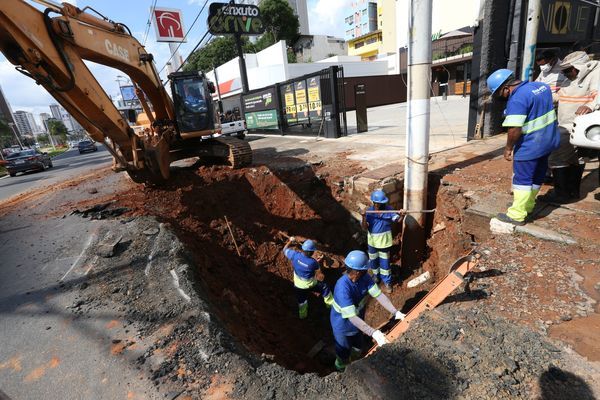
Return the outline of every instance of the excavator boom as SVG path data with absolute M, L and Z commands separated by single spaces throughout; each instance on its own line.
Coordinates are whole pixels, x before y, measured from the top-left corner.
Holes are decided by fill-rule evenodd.
M 36 0 L 47 8 L 42 12 L 23 0 L 1 0 L 0 5 L 0 50 L 17 69 L 41 85 L 79 122 L 94 140 L 105 144 L 122 169 L 126 169 L 136 181 L 168 179 L 170 162 L 182 157 L 210 155 L 214 161 L 223 150 L 223 141 L 199 140 L 217 134 L 210 93 L 201 94 L 207 103 L 203 116 L 206 121 L 199 130 L 181 135 L 178 124 L 185 116 L 195 116 L 191 111 L 183 108 L 177 109 L 164 87 L 154 65 L 153 58 L 133 36 L 125 25 L 92 14 L 67 3 L 59 5 L 49 0 Z M 117 69 L 128 75 L 138 90 L 144 94 L 142 102 L 147 110 L 153 111 L 149 118 L 152 124 L 137 132 L 132 129 L 87 67 L 83 60 L 90 61 Z M 235 145 L 244 148 L 244 153 L 251 153 L 250 146 L 237 144 L 225 146 L 233 152 Z M 208 90 L 203 73 L 196 73 L 199 80 L 204 82 L 204 89 Z M 230 154 L 221 159 L 228 163 Z

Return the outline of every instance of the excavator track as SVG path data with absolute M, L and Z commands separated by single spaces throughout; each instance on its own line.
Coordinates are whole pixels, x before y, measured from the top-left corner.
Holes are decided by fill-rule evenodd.
M 229 148 L 229 155 L 228 159 L 230 166 L 234 169 L 241 168 L 252 164 L 253 159 L 253 155 L 252 150 L 249 144 L 242 140 L 236 138 L 228 137 L 220 137 L 212 139 L 230 147 Z

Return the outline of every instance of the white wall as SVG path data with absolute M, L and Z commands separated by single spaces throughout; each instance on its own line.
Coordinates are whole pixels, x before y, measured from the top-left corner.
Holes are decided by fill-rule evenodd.
M 388 63 L 384 61 L 372 61 L 370 62 L 331 63 L 327 62 L 311 63 L 305 63 L 289 64 L 289 79 L 315 72 L 337 65 L 344 68 L 344 77 L 368 76 L 383 75 L 388 75 Z
M 389 63 L 394 56 L 386 57 L 381 60 L 366 62 L 360 61 L 360 56 L 340 56 L 334 57 L 314 63 L 300 63 L 288 64 L 286 46 L 284 40 L 256 54 L 245 54 L 250 91 L 256 89 L 282 82 L 307 74 L 313 73 L 334 66 L 343 66 L 345 77 L 384 75 L 394 73 L 395 66 Z M 238 57 L 216 68 L 220 84 L 240 77 Z M 209 79 L 215 82 L 213 70 L 206 73 Z M 240 89 L 222 95 L 226 97 L 240 93 Z

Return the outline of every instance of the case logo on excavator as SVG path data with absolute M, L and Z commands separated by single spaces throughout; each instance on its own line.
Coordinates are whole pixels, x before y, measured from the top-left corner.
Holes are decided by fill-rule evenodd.
M 105 45 L 108 53 L 116 57 L 123 59 L 123 60 L 128 62 L 130 61 L 129 57 L 129 53 L 128 50 L 120 46 L 121 45 L 114 44 L 108 39 L 105 40 Z

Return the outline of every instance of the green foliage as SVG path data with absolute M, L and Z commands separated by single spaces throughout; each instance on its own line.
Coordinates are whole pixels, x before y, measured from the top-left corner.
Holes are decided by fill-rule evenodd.
M 293 10 L 286 0 L 263 0 L 259 6 L 263 23 L 265 27 L 266 33 L 271 35 L 272 44 L 281 40 L 285 40 L 289 47 L 298 39 L 299 22 L 298 17 L 294 14 Z
M 213 69 L 213 67 L 221 65 L 237 57 L 236 43 L 234 36 L 224 36 L 222 37 L 217 37 L 208 43 L 207 45 L 193 53 L 189 60 L 183 68 L 184 71 L 192 71 L 197 70 L 205 72 Z M 246 37 L 242 37 L 242 46 L 245 53 L 252 53 L 255 51 L 254 46 Z
M 38 143 L 41 145 L 50 145 L 50 143 L 49 136 L 45 134 L 41 134 L 37 136 Z
M 257 52 L 263 50 L 270 46 L 271 46 L 276 43 L 274 35 L 270 32 L 266 32 L 256 41 L 255 46 L 256 53 Z
M 50 134 L 55 138 L 63 142 L 63 143 L 67 141 L 67 136 L 68 132 L 66 127 L 63 122 L 55 119 L 48 119 L 48 129 Z
M 4 148 L 9 147 L 14 144 L 16 144 L 15 138 L 11 128 L 9 127 L 7 122 L 4 118 L 0 118 L 0 149 Z
M 264 0 L 260 5 L 261 14 L 265 28 L 265 33 L 257 40 L 256 44 L 251 43 L 247 36 L 242 36 L 243 46 L 244 53 L 254 53 L 262 50 L 272 45 L 281 40 L 285 40 L 289 47 L 298 39 L 299 20 L 286 0 Z M 229 36 L 217 37 L 202 48 L 193 53 L 186 64 L 183 68 L 184 71 L 192 71 L 197 70 L 204 71 L 208 71 L 233 59 L 238 56 L 235 41 L 235 36 Z M 295 62 L 295 55 L 290 56 L 288 52 L 288 62 Z
M 287 51 L 287 55 L 288 63 L 297 63 L 297 57 L 295 53 L 292 48 L 288 48 Z

